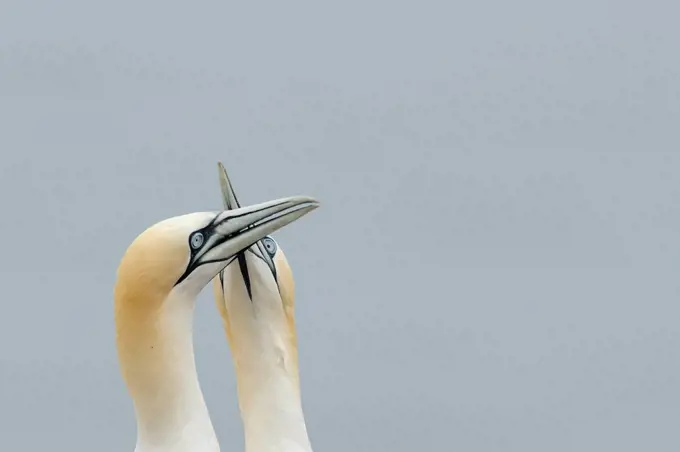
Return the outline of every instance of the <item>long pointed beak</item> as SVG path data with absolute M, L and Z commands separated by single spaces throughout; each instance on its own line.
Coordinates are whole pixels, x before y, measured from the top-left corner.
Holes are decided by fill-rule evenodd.
M 218 170 L 224 208 L 227 210 L 240 208 L 240 204 L 234 191 L 233 186 L 224 165 L 218 161 Z M 245 255 L 245 251 L 241 251 L 237 256 L 239 267 L 248 295 L 252 300 L 252 294 L 250 273 Z M 253 249 L 258 248 L 260 254 L 260 258 L 266 263 L 270 270 L 278 287 L 278 282 L 276 266 L 271 255 L 266 252 L 265 246 L 259 238 L 253 245 Z M 224 269 L 219 273 L 222 283 Z
M 237 198 L 230 180 L 226 170 L 224 166 L 221 162 L 218 162 L 218 167 L 220 184 L 223 198 L 223 204 L 225 210 L 235 209 L 240 207 L 240 204 Z
M 279 229 L 293 222 L 306 214 L 319 207 L 319 203 L 316 199 L 305 196 L 296 196 L 258 204 L 224 211 L 215 218 L 215 231 L 226 238 L 236 250 L 234 254 L 247 248 L 257 241 Z
M 176 284 L 178 284 L 200 265 L 208 263 L 224 262 L 226 267 L 230 258 L 249 247 L 262 238 L 295 221 L 318 207 L 319 203 L 316 199 L 306 196 L 297 196 L 275 200 L 254 205 L 220 212 L 211 223 L 201 232 L 204 236 L 202 245 L 193 253 L 185 273 Z

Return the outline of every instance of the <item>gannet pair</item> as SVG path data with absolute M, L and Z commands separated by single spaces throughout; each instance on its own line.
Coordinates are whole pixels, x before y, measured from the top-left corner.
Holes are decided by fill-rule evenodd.
M 318 207 L 318 201 L 309 197 L 289 197 L 245 207 L 240 206 L 224 167 L 220 164 L 220 179 L 225 210 L 221 212 L 199 212 L 166 219 L 146 229 L 128 247 L 119 265 L 114 292 L 115 306 L 116 343 L 122 375 L 133 401 L 137 424 L 136 452 L 218 452 L 220 448 L 198 381 L 193 348 L 192 327 L 195 298 L 212 279 L 216 304 L 220 313 L 233 357 L 247 452 L 311 452 L 300 401 L 294 314 L 294 288 L 291 270 L 281 249 L 269 234 L 293 222 Z

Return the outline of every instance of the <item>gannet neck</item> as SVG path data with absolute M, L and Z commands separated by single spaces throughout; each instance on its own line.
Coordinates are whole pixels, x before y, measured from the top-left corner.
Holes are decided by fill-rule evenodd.
M 145 294 L 147 299 L 138 299 L 139 292 L 129 293 L 123 286 L 116 294 L 116 323 L 118 352 L 123 376 L 133 401 L 137 422 L 137 441 L 135 452 L 219 452 L 219 446 L 200 387 L 195 364 L 192 335 L 192 327 L 195 295 L 173 291 L 163 300 L 156 299 L 152 294 Z
M 305 422 L 300 395 L 297 349 L 292 311 L 287 311 L 269 270 L 263 262 L 247 251 L 246 258 L 253 282 L 251 289 L 252 298 L 248 295 L 237 261 L 224 269 L 223 280 L 224 293 L 218 277 L 214 285 L 215 295 L 222 318 L 233 358 L 237 383 L 238 400 L 244 427 L 246 452 L 312 452 Z
M 257 365 L 251 367 L 246 365 L 241 369 L 237 369 L 237 384 L 239 403 L 244 427 L 246 452 L 312 452 L 298 390 L 291 375 L 280 367 L 261 368 L 261 370 L 254 371 Z

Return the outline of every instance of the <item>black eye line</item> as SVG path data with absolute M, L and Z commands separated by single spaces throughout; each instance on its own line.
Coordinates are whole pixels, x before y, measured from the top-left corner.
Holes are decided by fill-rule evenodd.
M 248 248 L 247 251 L 248 252 L 252 254 L 256 257 L 260 259 L 262 259 L 259 255 L 254 252 L 251 248 Z
M 189 268 L 194 260 L 197 253 L 202 250 L 212 236 L 212 230 L 209 230 L 208 227 L 196 231 L 190 235 L 189 243 L 191 241 L 191 237 L 196 233 L 201 232 L 204 238 L 203 242 L 199 248 L 194 249 L 190 243 L 191 256 L 190 263 L 188 267 Z M 213 244 L 211 248 L 214 248 L 227 241 L 244 231 L 238 231 L 217 239 Z M 224 260 L 222 259 L 215 261 L 206 261 L 209 262 L 219 262 Z M 200 264 L 193 267 L 196 268 L 203 264 Z
M 196 253 L 201 250 L 208 241 L 210 237 L 209 231 L 212 225 L 212 224 L 195 231 L 190 234 L 188 239 L 189 245 L 191 252 L 191 261 L 192 261 Z M 202 235 L 203 241 L 198 248 L 194 248 L 192 244 L 192 240 L 194 236 L 199 233 Z
M 237 256 L 238 261 L 241 274 L 244 281 L 249 298 L 252 303 L 252 286 L 250 278 L 249 271 L 245 254 L 245 252 L 240 252 Z
M 249 252 L 254 256 L 262 261 L 267 264 L 268 264 L 266 260 L 260 255 L 259 255 L 253 251 L 249 248 L 248 251 Z
M 230 219 L 239 218 L 250 213 L 243 213 L 236 215 L 232 215 L 218 222 L 217 219 L 219 215 L 212 219 L 210 223 L 203 228 L 197 230 L 191 233 L 188 238 L 190 253 L 189 263 L 184 273 L 175 284 L 175 286 L 179 284 L 188 277 L 190 273 L 203 264 L 221 262 L 226 259 L 213 260 L 200 262 L 196 264 L 195 259 L 196 255 L 209 241 L 212 235 L 211 233 L 213 228 L 230 220 Z M 258 226 L 263 226 L 277 219 L 279 217 L 267 219 L 256 225 L 250 225 L 242 230 L 236 231 L 228 235 L 224 236 L 213 244 L 211 248 L 215 247 L 253 227 Z M 204 237 L 203 243 L 198 249 L 194 249 L 191 245 L 191 238 L 196 232 L 201 232 Z M 278 287 L 278 282 L 275 270 L 272 266 L 268 264 L 273 273 Z M 286 201 L 283 201 L 271 207 L 276 207 L 286 203 Z M 261 240 L 255 243 L 260 244 Z
M 263 243 L 261 239 L 260 241 L 256 242 L 258 248 L 262 254 L 261 260 L 263 260 L 267 265 L 272 273 L 278 288 L 280 292 L 280 290 L 276 268 L 273 261 L 273 256 L 270 255 L 266 249 L 265 245 Z M 263 257 L 266 253 L 268 260 Z
M 224 269 L 221 270 L 218 275 L 220 280 L 220 287 L 224 297 L 225 292 L 224 291 L 224 273 L 226 269 L 236 258 L 232 257 L 227 264 Z
M 217 263 L 227 261 L 230 259 L 228 258 L 224 259 L 214 259 L 202 261 L 197 265 L 194 268 L 194 270 L 199 267 L 205 264 L 213 263 Z
M 265 263 L 269 268 L 273 276 L 278 289 L 280 294 L 280 289 L 276 270 L 273 264 L 273 260 L 271 264 L 264 258 L 253 251 L 251 246 L 246 250 L 242 252 L 243 256 L 243 267 L 241 267 L 241 273 L 244 279 L 246 286 L 251 301 L 252 303 L 252 291 L 251 284 L 249 276 L 249 272 L 247 268 L 247 262 L 245 258 L 245 253 L 248 252 Z M 263 252 L 262 247 L 265 246 L 260 244 L 262 240 L 255 243 L 262 254 Z
M 263 243 L 258 243 L 258 248 L 259 248 L 262 255 L 265 259 L 264 260 L 269 264 L 268 260 L 272 260 L 272 256 L 269 252 L 266 247 Z
M 195 261 L 197 253 L 202 250 L 211 237 L 211 231 L 214 226 L 215 220 L 214 218 L 209 225 L 194 231 L 188 236 L 188 243 L 190 252 L 189 261 L 185 270 L 185 271 L 175 284 L 175 286 L 179 284 L 183 281 L 197 268 L 204 264 L 212 262 L 220 262 L 224 260 L 220 260 L 199 262 L 197 266 Z M 193 236 L 198 233 L 201 233 L 203 237 L 203 243 L 198 248 L 194 248 L 191 243 Z M 230 237 L 227 237 L 222 240 L 216 242 L 215 245 L 222 243 Z
M 175 286 L 179 284 L 183 281 L 194 271 L 201 266 L 211 263 L 217 263 L 226 261 L 230 261 L 227 266 L 233 261 L 233 256 L 232 259 L 228 258 L 224 259 L 214 259 L 202 261 L 197 264 L 190 264 L 185 272 L 178 280 L 175 284 Z

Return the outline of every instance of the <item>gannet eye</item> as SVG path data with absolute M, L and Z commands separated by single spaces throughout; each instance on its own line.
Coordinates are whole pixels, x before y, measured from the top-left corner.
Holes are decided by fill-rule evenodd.
M 196 232 L 191 236 L 190 241 L 191 247 L 195 250 L 201 247 L 204 241 L 204 237 L 202 233 L 200 232 Z
M 273 239 L 269 237 L 266 237 L 262 239 L 263 244 L 268 253 L 273 257 L 277 251 L 277 247 L 276 243 Z

